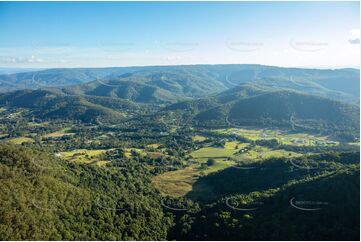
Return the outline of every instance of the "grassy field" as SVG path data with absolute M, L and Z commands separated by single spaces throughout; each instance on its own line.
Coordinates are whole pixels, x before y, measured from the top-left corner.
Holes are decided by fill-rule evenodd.
M 198 135 L 196 135 L 192 137 L 192 141 L 195 142 L 201 142 L 207 139 L 206 137 Z
M 50 124 L 48 123 L 50 122 L 43 122 L 39 123 L 33 122 L 28 122 L 27 124 L 31 127 L 44 127 Z
M 184 196 L 185 195 L 192 190 L 192 186 L 194 182 L 198 179 L 199 175 L 199 171 L 193 167 L 187 167 L 187 168 L 175 171 L 167 172 L 154 177 L 152 181 L 153 185 L 157 188 L 164 194 L 176 197 Z
M 234 153 L 248 145 L 248 143 L 240 143 L 235 141 L 225 142 L 224 147 L 207 147 L 194 151 L 189 154 L 196 163 L 191 164 L 190 166 L 180 170 L 174 171 L 166 172 L 155 177 L 152 182 L 154 186 L 160 190 L 164 194 L 175 197 L 183 196 L 192 190 L 194 184 L 200 176 L 204 176 L 227 168 L 236 165 L 235 161 L 229 160 L 230 157 L 234 157 Z M 216 162 L 210 166 L 204 165 L 210 157 Z M 205 137 L 200 138 L 200 136 L 194 136 L 196 140 L 205 140 Z M 207 191 L 207 188 L 202 188 L 202 192 Z
M 191 156 L 196 159 L 199 158 L 218 158 L 231 157 L 237 150 L 228 149 L 215 147 L 206 147 L 192 152 L 190 155 Z
M 237 164 L 234 160 L 249 162 L 256 161 L 273 157 L 293 157 L 300 156 L 300 154 L 283 150 L 274 150 L 261 146 L 256 146 L 249 150 L 240 153 L 238 153 L 250 144 L 248 143 L 240 143 L 236 141 L 229 141 L 224 144 L 224 147 L 205 147 L 190 153 L 191 159 L 197 162 L 184 169 L 164 173 L 157 176 L 153 179 L 154 186 L 160 190 L 164 194 L 176 197 L 183 196 L 192 191 L 193 185 L 200 176 L 205 176 L 213 172 L 215 172 L 237 165 Z M 200 191 L 198 187 L 196 193 L 197 194 L 203 196 L 212 196 L 211 193 L 207 187 L 202 187 Z M 216 164 L 209 166 L 205 165 L 208 159 L 213 159 Z
M 7 141 L 9 141 L 15 144 L 21 144 L 27 142 L 34 142 L 34 139 L 27 137 L 19 137 L 15 138 L 12 138 Z
M 166 172 L 154 177 L 152 181 L 153 185 L 160 190 L 163 194 L 175 197 L 185 196 L 189 192 L 193 190 L 193 184 L 197 181 L 199 177 L 207 175 L 214 172 L 228 168 L 237 164 L 233 161 L 224 159 L 215 159 L 215 164 L 211 166 L 206 166 L 202 167 L 201 164 L 192 165 L 183 169 L 175 171 Z M 196 191 L 206 194 L 210 191 L 205 186 L 201 191 Z
M 65 128 L 61 130 L 47 134 L 43 137 L 60 137 L 70 135 L 74 135 L 74 133 L 67 132 L 72 128 L 69 127 L 67 128 Z
M 64 152 L 59 152 L 59 157 L 70 162 L 89 163 L 95 163 L 100 162 L 100 164 L 101 164 L 105 163 L 97 159 L 97 156 L 103 154 L 108 151 L 112 150 L 114 149 L 102 149 L 94 150 L 80 149 L 76 149 L 76 150 Z
M 156 149 L 161 145 L 156 143 L 154 144 L 150 144 L 146 146 L 148 147 Z
M 235 153 L 242 149 L 248 145 L 248 143 L 240 143 L 236 141 L 230 141 L 225 143 L 224 147 L 205 147 L 190 153 L 190 156 L 197 160 L 205 158 L 223 158 L 234 157 Z
M 109 164 L 109 161 L 99 160 L 101 161 L 97 161 L 96 164 L 99 166 L 105 166 L 108 162 Z
M 248 143 L 240 143 L 236 141 L 230 141 L 225 143 L 224 148 L 228 150 L 235 150 L 237 151 L 244 148 L 250 144 Z
M 233 134 L 241 136 L 253 141 L 260 140 L 265 140 L 276 139 L 279 143 L 287 145 L 302 146 L 313 146 L 318 145 L 323 146 L 338 145 L 338 142 L 330 140 L 327 136 L 323 136 L 315 135 L 304 133 L 295 133 L 278 130 L 256 129 L 252 129 L 231 128 L 227 129 L 217 129 L 212 131 L 214 132 L 224 134 Z
M 210 173 L 219 171 L 225 169 L 229 167 L 235 166 L 237 164 L 234 161 L 225 159 L 215 159 L 215 164 L 211 166 L 208 166 L 205 170 L 198 168 L 201 173 L 201 174 L 206 175 L 210 174 Z
M 298 153 L 297 153 L 279 149 L 277 150 L 273 150 L 266 147 L 258 146 L 257 146 L 250 150 L 244 153 L 239 154 L 235 157 L 237 160 L 250 162 L 252 161 L 256 161 L 264 159 L 274 158 L 287 157 L 295 157 L 303 155 Z

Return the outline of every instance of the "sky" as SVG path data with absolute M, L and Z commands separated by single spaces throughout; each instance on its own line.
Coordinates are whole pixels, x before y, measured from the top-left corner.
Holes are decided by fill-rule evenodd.
M 331 68 L 360 67 L 360 9 L 359 2 L 0 2 L 0 67 L 32 68 L 132 66 L 193 64 L 258 64 L 293 67 Z

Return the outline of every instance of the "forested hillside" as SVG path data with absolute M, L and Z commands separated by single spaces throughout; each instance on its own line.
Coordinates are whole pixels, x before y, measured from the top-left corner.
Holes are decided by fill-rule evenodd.
M 1 175 L 0 204 L 0 239 L 5 240 L 162 240 L 166 239 L 168 229 L 171 223 L 171 218 L 163 213 L 158 192 L 149 185 L 149 173 L 143 165 L 136 161 L 129 163 L 118 160 L 118 167 L 109 167 L 99 168 L 67 163 L 43 153 L 9 144 L 0 143 L 0 171 Z M 125 168 L 127 172 L 119 170 Z
M 352 132 L 359 129 L 359 107 L 355 105 L 345 103 L 313 95 L 307 95 L 299 92 L 283 91 L 270 91 L 266 88 L 246 84 L 226 91 L 208 98 L 182 102 L 168 106 L 165 110 L 172 111 L 182 111 L 193 117 L 194 121 L 200 125 L 223 126 L 221 125 L 251 126 L 253 125 L 266 127 L 277 126 L 283 126 L 290 129 L 328 131 L 335 132 L 339 131 L 348 132 Z
M 0 94 L 0 105 L 6 106 L 10 108 L 24 108 L 28 110 L 30 116 L 46 119 L 57 119 L 78 120 L 86 122 L 94 122 L 99 118 L 113 122 L 142 112 L 147 109 L 142 110 L 139 104 L 132 103 L 131 101 L 104 97 L 81 96 L 73 95 L 65 95 L 56 91 L 38 90 L 22 90 L 4 94 Z
M 251 170 L 247 173 L 243 170 L 231 169 L 206 177 L 204 182 L 211 185 L 217 194 L 229 194 L 226 197 L 208 205 L 202 211 L 195 213 L 179 214 L 179 223 L 177 229 L 172 230 L 171 237 L 184 240 L 282 240 L 286 238 L 290 240 L 358 240 L 360 223 L 359 216 L 359 196 L 355 195 L 359 193 L 359 154 L 355 154 L 353 159 L 354 165 L 348 166 L 340 165 L 344 162 L 350 162 L 350 157 L 344 156 L 330 164 L 324 163 L 321 170 L 314 170 L 308 175 L 306 171 L 292 170 L 285 171 L 290 167 L 277 161 L 270 165 L 262 165 L 264 168 Z M 294 176 L 298 173 L 298 177 Z

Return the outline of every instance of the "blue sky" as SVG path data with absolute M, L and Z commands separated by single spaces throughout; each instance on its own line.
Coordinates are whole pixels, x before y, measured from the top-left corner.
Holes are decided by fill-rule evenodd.
M 357 67 L 360 63 L 360 45 L 359 2 L 353 2 L 0 2 L 0 67 L 80 67 L 154 65 L 237 63 L 256 63 L 270 65 L 302 67 Z

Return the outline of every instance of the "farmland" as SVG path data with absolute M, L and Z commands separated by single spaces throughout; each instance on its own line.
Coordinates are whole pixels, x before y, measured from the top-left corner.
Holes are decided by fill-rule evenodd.
M 313 146 L 318 145 L 329 146 L 338 145 L 339 143 L 330 139 L 326 136 L 303 133 L 300 133 L 288 131 L 274 130 L 265 129 L 243 128 L 232 128 L 230 129 L 221 129 L 213 130 L 213 132 L 224 134 L 231 134 L 246 138 L 253 141 L 260 140 L 270 140 L 275 139 L 281 144 L 299 146 Z

